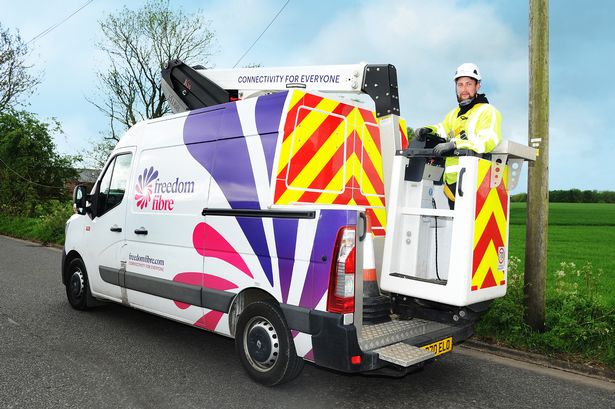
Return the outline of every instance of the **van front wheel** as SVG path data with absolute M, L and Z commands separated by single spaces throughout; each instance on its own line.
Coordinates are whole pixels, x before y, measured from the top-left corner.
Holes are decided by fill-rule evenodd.
M 66 292 L 69 303 L 74 308 L 78 310 L 86 310 L 91 306 L 88 304 L 89 284 L 87 274 L 83 261 L 77 258 L 71 261 L 68 267 L 68 271 L 66 285 Z
M 242 364 L 250 376 L 256 381 L 267 386 L 271 386 L 287 382 L 293 379 L 301 372 L 304 363 L 303 359 L 297 356 L 292 337 L 281 312 L 276 305 L 268 301 L 256 301 L 246 307 L 239 317 L 235 339 L 236 350 Z

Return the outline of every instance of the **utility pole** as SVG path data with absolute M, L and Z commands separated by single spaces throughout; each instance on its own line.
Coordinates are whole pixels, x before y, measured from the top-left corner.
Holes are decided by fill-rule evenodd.
M 525 303 L 524 318 L 526 323 L 535 330 L 544 331 L 545 325 L 545 296 L 547 257 L 549 192 L 548 187 L 548 162 L 549 92 L 548 52 L 549 48 L 548 0 L 529 0 L 529 120 L 528 129 L 529 139 L 528 144 L 538 149 L 538 155 L 535 162 L 529 164 L 528 181 L 527 214 L 524 299 Z

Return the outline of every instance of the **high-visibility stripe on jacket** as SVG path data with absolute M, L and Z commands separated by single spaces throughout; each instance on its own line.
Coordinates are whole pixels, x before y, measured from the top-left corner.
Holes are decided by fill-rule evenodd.
M 466 113 L 459 115 L 460 108 L 456 107 L 447 114 L 443 122 L 432 127 L 440 136 L 444 137 L 448 140 L 454 140 L 457 149 L 469 149 L 479 153 L 486 153 L 491 151 L 501 142 L 501 114 L 496 108 L 487 103 L 477 103 Z M 444 181 L 448 184 L 456 183 L 459 170 L 459 161 L 457 157 L 447 157 L 445 164 L 445 168 Z

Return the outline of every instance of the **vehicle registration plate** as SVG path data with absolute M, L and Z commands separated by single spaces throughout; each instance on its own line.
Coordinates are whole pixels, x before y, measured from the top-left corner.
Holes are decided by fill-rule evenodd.
M 449 337 L 438 341 L 421 347 L 423 349 L 429 350 L 429 351 L 433 352 L 435 356 L 436 356 L 452 351 L 453 345 L 452 337 Z

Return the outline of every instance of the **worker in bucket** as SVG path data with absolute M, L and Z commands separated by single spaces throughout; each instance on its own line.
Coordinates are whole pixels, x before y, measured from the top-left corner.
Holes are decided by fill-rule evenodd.
M 455 198 L 459 168 L 459 158 L 450 156 L 456 149 L 468 149 L 478 153 L 486 153 L 492 151 L 499 143 L 501 139 L 501 113 L 489 103 L 485 95 L 478 93 L 481 87 L 481 76 L 478 66 L 472 63 L 464 63 L 457 68 L 454 77 L 458 106 L 451 110 L 440 124 L 420 128 L 415 131 L 416 138 L 421 142 L 430 137 L 435 138 L 439 137 L 445 140 L 434 147 L 434 156 L 446 156 L 444 178 L 444 192 L 448 199 L 450 208 L 454 208 Z

